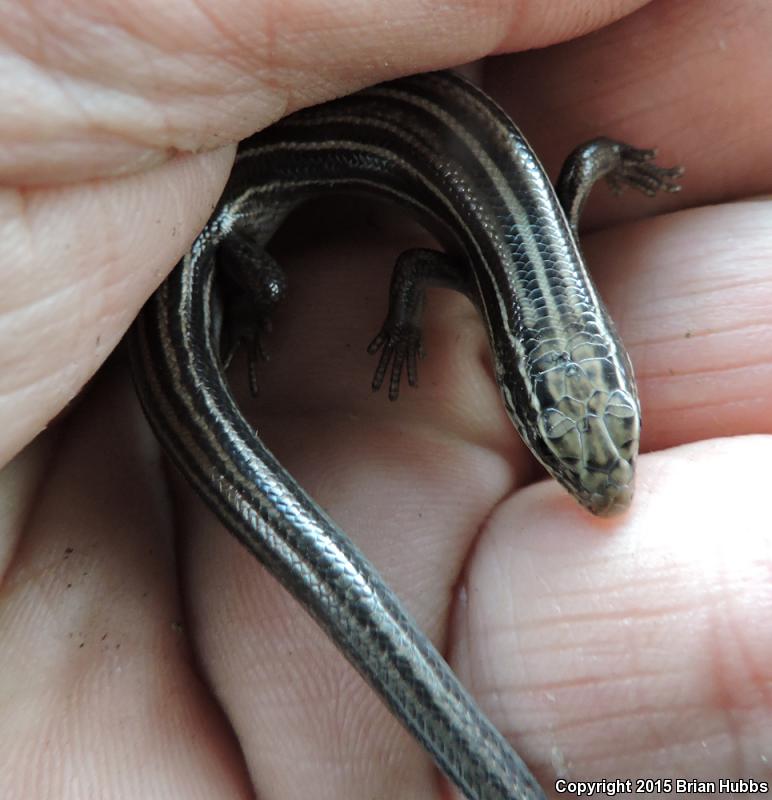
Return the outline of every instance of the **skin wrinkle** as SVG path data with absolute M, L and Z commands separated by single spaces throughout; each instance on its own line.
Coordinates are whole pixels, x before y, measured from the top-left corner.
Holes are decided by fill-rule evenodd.
M 721 275 L 698 276 L 687 286 L 675 287 L 667 296 L 662 298 L 666 302 L 681 307 L 686 307 L 690 300 L 692 306 L 695 296 L 712 300 L 721 300 L 729 291 L 753 287 L 754 295 L 759 288 L 764 289 L 768 287 L 772 290 L 772 281 L 765 281 L 761 275 L 761 270 L 757 273 L 751 273 L 746 280 L 732 280 L 728 275 L 722 282 Z M 746 310 L 747 303 L 737 302 L 735 307 L 729 307 L 733 311 Z M 709 255 L 720 258 L 721 254 L 714 251 Z M 751 265 L 755 259 L 751 257 L 745 263 Z M 712 281 L 710 286 L 707 282 L 708 278 Z M 681 305 L 676 301 L 685 301 Z M 662 340 L 652 340 L 658 343 Z M 727 251 L 728 256 L 732 251 Z
M 750 368 L 757 367 L 770 368 L 769 359 L 760 358 L 755 361 L 744 362 L 735 367 L 717 365 L 715 368 L 703 367 L 696 367 L 692 370 L 679 367 L 677 375 L 667 371 L 656 373 L 641 372 L 638 376 L 640 383 L 655 380 L 672 381 L 674 377 L 680 383 L 698 376 L 709 376 L 720 375 L 724 376 L 739 375 L 747 372 Z M 693 402 L 698 398 L 693 398 L 691 402 L 681 407 L 675 406 L 670 406 L 671 410 L 684 410 L 688 408 L 708 408 L 714 405 L 725 406 L 726 400 L 713 403 L 706 399 L 700 398 L 698 403 Z M 702 339 L 708 339 L 710 336 L 701 336 Z M 688 384 L 693 387 L 693 383 Z M 692 336 L 687 338 L 696 338 Z
M 604 613 L 594 608 L 584 613 L 566 614 L 561 614 L 559 626 L 560 630 L 568 633 L 572 626 L 588 622 L 602 621 L 607 622 L 626 622 L 632 619 L 643 621 L 678 616 L 679 612 L 686 612 L 690 607 L 686 601 L 679 604 L 674 603 L 657 607 L 649 611 L 637 610 L 634 614 L 611 611 Z M 540 618 L 533 615 L 527 623 L 521 623 L 518 629 L 522 632 L 538 632 L 550 622 L 550 617 Z M 495 629 L 490 629 L 492 634 L 497 633 Z M 571 597 L 571 593 L 566 593 L 566 597 Z M 647 584 L 643 584 L 640 588 L 645 588 Z M 608 587 L 604 586 L 604 591 L 608 591 Z M 651 585 L 657 585 L 652 580 Z
M 0 596 L 9 584 L 7 579 L 13 572 L 14 561 L 17 556 L 18 548 L 29 526 L 31 517 L 37 504 L 36 499 L 45 488 L 50 465 L 54 453 L 59 434 L 53 434 L 44 441 L 40 440 L 32 444 L 21 453 L 9 467 L 0 472 L 0 528 L 3 542 L 0 551 Z
M 50 79 L 59 81 L 59 88 L 69 107 L 80 108 L 80 116 L 83 121 L 76 127 L 82 131 L 90 131 L 94 134 L 104 132 L 114 136 L 118 133 L 122 141 L 121 147 L 126 143 L 145 148 L 162 130 L 173 131 L 180 123 L 170 123 L 170 115 L 177 112 L 162 105 L 156 112 L 163 121 L 147 130 L 146 119 L 154 113 L 155 104 L 142 100 L 143 128 L 126 129 L 121 119 L 109 120 L 97 111 L 91 112 L 81 99 L 91 99 L 94 88 L 110 89 L 110 95 L 115 93 L 115 73 L 111 70 L 100 72 L 96 84 L 92 74 L 86 75 L 88 83 L 84 85 L 84 76 L 80 75 L 76 64 L 69 63 L 69 75 L 61 72 L 61 64 L 57 70 L 50 71 Z M 153 69 L 149 76 L 151 85 L 162 85 L 161 77 L 169 85 L 170 77 L 167 71 Z M 139 58 L 131 59 L 131 63 L 137 63 L 146 73 L 148 64 L 153 65 L 146 53 L 141 53 Z M 147 156 L 131 156 L 136 168 L 149 165 L 145 163 Z M 127 79 L 126 88 L 131 88 L 131 95 L 136 103 L 139 99 L 134 84 Z M 222 94 L 222 87 L 213 81 L 210 92 Z M 171 145 L 174 141 L 167 133 L 161 136 Z M 127 166 L 113 167 L 113 171 L 126 172 Z M 165 147 L 162 141 L 154 143 L 153 147 Z M 130 95 L 124 90 L 124 105 Z M 77 83 L 71 85 L 71 78 L 78 78 Z M 91 66 L 89 61 L 81 59 L 82 63 Z M 93 41 L 89 54 L 93 58 Z M 178 57 L 177 53 L 170 53 L 170 57 Z
M 688 326 L 686 330 L 658 337 L 647 337 L 645 346 L 681 344 L 686 340 L 697 338 L 708 340 L 715 337 L 723 338 L 728 334 L 733 334 L 741 332 L 750 333 L 760 333 L 769 332 L 770 327 L 769 323 L 748 321 L 744 324 L 719 327 L 714 326 L 705 330 L 695 330 Z M 735 368 L 743 368 L 746 364 L 740 363 Z M 635 343 L 631 343 L 630 349 L 635 350 Z M 679 374 L 689 375 L 689 373 L 682 373 L 679 369 Z M 754 366 L 757 362 L 749 362 Z M 643 342 L 638 346 L 644 346 Z M 719 368 L 722 372 L 724 367 Z
M 671 750 L 679 744 L 689 744 L 695 740 L 687 734 L 674 739 L 671 734 L 666 740 L 659 731 L 667 731 L 673 724 L 682 720 L 683 715 L 698 706 L 686 703 L 680 703 L 674 698 L 667 711 L 639 705 L 632 699 L 628 706 L 619 712 L 607 713 L 596 712 L 593 708 L 582 705 L 575 710 L 576 717 L 561 721 L 560 732 L 564 735 L 570 733 L 571 738 L 588 743 L 584 752 L 598 749 L 598 745 L 593 745 L 599 738 L 596 733 L 599 728 L 608 727 L 618 723 L 626 726 L 631 717 L 637 730 L 645 726 L 648 732 L 641 730 L 640 744 L 636 743 L 635 752 Z M 629 753 L 630 747 L 623 742 L 619 743 L 611 736 L 606 740 L 604 736 L 600 745 L 608 756 L 613 756 L 613 748 L 616 744 Z M 635 692 L 635 682 L 631 680 L 631 685 L 625 688 L 625 692 Z M 656 746 L 650 746 L 647 741 L 656 740 Z M 572 709 L 568 708 L 566 716 L 570 716 Z M 586 688 L 592 684 L 585 684 L 580 688 Z
M 218 41 L 217 50 L 207 53 L 222 59 L 232 67 L 237 67 L 245 74 L 244 82 L 248 86 L 255 76 L 259 76 L 266 90 L 276 97 L 283 98 L 279 105 L 281 109 L 276 115 L 276 120 L 285 115 L 288 106 L 287 97 L 287 87 L 276 80 L 281 70 L 276 60 L 276 43 L 278 39 L 276 17 L 274 6 L 271 2 L 260 4 L 260 24 L 254 27 L 261 29 L 261 40 L 256 47 L 252 43 L 245 47 L 244 27 L 239 18 L 227 14 L 223 16 L 216 13 L 216 7 L 205 0 L 191 0 L 202 15 L 219 34 L 219 38 L 208 39 L 209 43 Z M 229 44 L 225 48 L 220 44 L 221 40 Z M 255 63 L 255 58 L 259 55 L 260 63 Z M 229 20 L 237 24 L 228 25 Z M 257 13 L 257 5 L 253 9 Z
M 721 401 L 718 400 L 713 403 L 701 402 L 699 404 L 689 403 L 682 405 L 678 405 L 671 403 L 663 404 L 662 407 L 672 414 L 682 412 L 709 411 L 713 409 L 725 409 L 730 410 L 736 404 L 742 408 L 748 403 L 754 401 L 735 401 L 735 403 L 727 400 Z M 735 431 L 735 435 L 751 435 L 753 432 L 753 422 L 750 427 L 743 430 Z M 695 440 L 693 439 L 693 434 L 687 438 L 683 438 L 675 443 L 676 446 L 690 443 Z M 724 433 L 725 436 L 730 434 Z
M 743 764 L 740 755 L 741 730 L 732 713 L 733 705 L 731 701 L 732 693 L 729 689 L 726 678 L 724 661 L 725 643 L 720 641 L 718 636 L 713 636 L 714 643 L 713 648 L 714 657 L 711 662 L 712 694 L 714 699 L 713 706 L 722 713 L 723 723 L 723 729 L 731 732 L 730 742 L 735 742 L 735 767 L 741 769 Z M 724 626 L 714 624 L 718 621 L 719 601 L 715 595 L 711 598 L 712 602 L 707 604 L 707 610 L 712 620 L 711 631 L 715 633 L 722 630 Z
M 755 687 L 752 705 L 757 706 L 759 694 L 768 708 L 772 708 L 772 693 L 769 686 L 769 679 L 761 677 L 759 669 L 748 656 L 747 637 L 742 635 L 743 625 L 739 624 L 742 614 L 733 614 L 733 602 L 736 592 L 735 582 L 727 579 L 725 569 L 719 566 L 717 570 L 718 581 L 724 588 L 723 592 L 717 590 L 710 596 L 714 603 L 707 607 L 712 610 L 712 622 L 710 628 L 714 635 L 715 643 L 714 647 L 716 670 L 715 676 L 716 694 L 721 706 L 729 708 L 742 707 L 740 693 L 732 689 L 732 682 L 724 678 L 723 672 L 737 671 L 742 673 L 742 679 L 734 683 L 744 688 L 743 695 Z M 730 664 L 730 654 L 735 654 L 740 657 L 740 664 Z M 728 646 L 730 638 L 734 646 Z M 718 668 L 723 664 L 723 669 Z

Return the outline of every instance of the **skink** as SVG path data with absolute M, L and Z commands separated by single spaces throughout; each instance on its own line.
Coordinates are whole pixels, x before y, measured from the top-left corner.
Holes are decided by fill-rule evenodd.
M 221 521 L 305 607 L 447 775 L 470 800 L 534 799 L 544 795 L 525 765 L 481 711 L 372 566 L 264 446 L 236 406 L 223 371 L 229 354 L 240 340 L 257 350 L 259 329 L 285 291 L 285 276 L 264 247 L 288 213 L 306 199 L 326 192 L 371 193 L 395 200 L 419 216 L 446 250 L 410 250 L 399 257 L 393 277 L 387 318 L 369 350 L 381 352 L 373 383 L 377 389 L 388 375 L 389 395 L 396 398 L 403 372 L 414 385 L 425 286 L 439 284 L 463 291 L 480 309 L 489 337 L 496 376 L 509 417 L 536 457 L 582 504 L 598 515 L 620 512 L 630 502 L 639 431 L 639 404 L 630 363 L 583 264 L 576 237 L 579 213 L 593 183 L 602 175 L 648 193 L 677 190 L 678 168 L 659 168 L 651 162 L 653 153 L 601 138 L 578 149 L 567 161 L 555 191 L 522 134 L 495 103 L 460 76 L 441 72 L 402 78 L 291 116 L 240 144 L 233 173 L 214 214 L 178 266 L 145 306 L 129 334 L 133 375 L 143 408 L 163 447 Z M 254 304 L 254 325 L 233 334 L 228 326 L 222 282 L 234 283 Z

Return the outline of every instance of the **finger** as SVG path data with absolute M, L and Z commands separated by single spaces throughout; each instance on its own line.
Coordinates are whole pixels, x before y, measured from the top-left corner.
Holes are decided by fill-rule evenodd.
M 117 343 L 144 300 L 186 248 L 211 211 L 210 198 L 220 190 L 230 155 L 222 151 L 196 159 L 178 159 L 142 176 L 131 176 L 107 182 L 95 181 L 69 187 L 23 191 L 7 190 L 0 194 L 0 249 L 5 266 L 0 272 L 0 463 L 4 464 L 76 395 Z
M 772 630 L 768 622 L 772 593 L 768 570 L 772 531 L 767 519 L 767 468 L 772 452 L 771 437 L 741 437 L 691 445 L 641 458 L 637 499 L 628 515 L 613 522 L 590 518 L 547 483 L 534 486 L 502 505 L 490 520 L 463 581 L 451 662 L 496 724 L 508 735 L 547 786 L 561 776 L 748 778 L 771 779 L 765 754 L 772 736 L 772 722 L 763 700 L 770 677 Z
M 772 201 L 760 200 L 691 210 L 617 227 L 585 238 L 586 255 L 631 356 L 639 386 L 643 415 L 643 450 L 659 449 L 694 440 L 751 433 L 772 433 L 772 284 L 770 280 L 770 254 L 772 250 Z
M 65 15 L 38 3 L 33 14 L 27 4 L 12 2 L 4 15 L 4 38 L 9 55 L 6 62 L 18 79 L 4 83 L 3 107 L 18 110 L 0 125 L 0 174 L 6 182 L 32 183 L 102 177 L 146 169 L 182 151 L 208 150 L 240 139 L 296 109 L 393 76 L 469 62 L 496 49 L 539 46 L 601 26 L 641 5 L 642 0 L 595 0 L 589 14 L 585 3 L 575 0 L 545 14 L 539 2 L 426 4 L 412 0 L 391 3 L 386 15 L 377 3 L 339 4 L 327 1 L 249 3 L 245 1 L 164 4 L 138 0 L 127 4 L 100 2 L 76 5 Z

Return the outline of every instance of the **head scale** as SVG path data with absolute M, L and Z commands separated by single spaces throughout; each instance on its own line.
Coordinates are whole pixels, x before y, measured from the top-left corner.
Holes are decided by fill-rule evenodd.
M 521 369 L 499 372 L 498 379 L 509 415 L 531 450 L 551 474 L 587 509 L 598 516 L 611 516 L 625 511 L 632 500 L 636 456 L 639 452 L 640 410 L 629 360 L 624 353 L 609 354 L 607 349 L 585 343 L 569 352 L 550 352 L 528 360 L 530 368 L 525 376 Z

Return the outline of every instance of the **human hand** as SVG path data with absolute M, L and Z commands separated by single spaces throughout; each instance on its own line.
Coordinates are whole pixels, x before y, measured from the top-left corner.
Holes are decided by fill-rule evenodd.
M 630 515 L 610 523 L 591 519 L 551 482 L 528 485 L 539 475 L 507 422 L 491 378 L 484 331 L 466 300 L 437 293 L 431 300 L 419 389 L 393 405 L 366 390 L 374 364 L 363 351 L 383 316 L 390 263 L 398 251 L 424 240 L 383 216 L 350 232 L 286 243 L 292 298 L 277 318 L 255 415 L 261 435 L 384 573 L 490 716 L 549 787 L 556 774 L 580 777 L 764 775 L 764 679 L 769 529 L 761 484 L 769 446 L 766 437 L 715 440 L 719 436 L 767 432 L 769 385 L 763 366 L 772 353 L 764 293 L 770 235 L 768 202 L 716 206 L 648 220 L 637 216 L 768 192 L 770 156 L 763 131 L 770 64 L 759 63 L 772 23 L 764 4 L 747 2 L 707 9 L 692 1 L 671 12 L 660 2 L 591 38 L 489 64 L 483 74 L 553 171 L 573 144 L 599 132 L 662 148 L 661 163 L 680 160 L 689 168 L 682 197 L 597 202 L 590 221 L 600 229 L 624 216 L 636 220 L 586 237 L 586 254 L 636 364 L 645 414 L 643 450 L 638 494 Z M 429 796 L 438 790 L 433 767 L 300 611 L 181 487 L 169 506 L 153 442 L 141 423 L 123 370 L 106 373 L 63 422 L 42 436 L 3 471 L 5 569 L 0 616 L 4 666 L 2 796 L 249 796 L 251 784 L 261 796 Z M 361 37 L 299 14 L 304 30 L 282 38 L 265 61 L 257 40 L 271 27 L 239 8 L 209 24 L 186 14 L 184 31 L 147 17 L 138 37 L 125 18 L 118 28 L 131 41 L 162 42 L 125 55 L 107 28 L 88 37 L 90 65 L 81 66 L 82 92 L 61 91 L 75 125 L 48 117 L 18 138 L 53 137 L 43 150 L 7 150 L 6 180 L 49 187 L 6 192 L 5 357 L 4 453 L 13 454 L 84 381 L 203 222 L 226 176 L 233 149 L 167 159 L 169 149 L 196 149 L 243 136 L 288 109 L 397 74 L 455 64 L 489 51 L 542 44 L 576 29 L 560 28 L 572 11 L 541 26 L 535 3 L 533 17 L 507 23 L 474 9 L 444 9 L 443 35 L 426 41 L 427 20 L 406 12 L 397 29 L 370 18 Z M 142 100 L 114 97 L 128 83 Z M 120 73 L 127 57 L 141 75 Z

